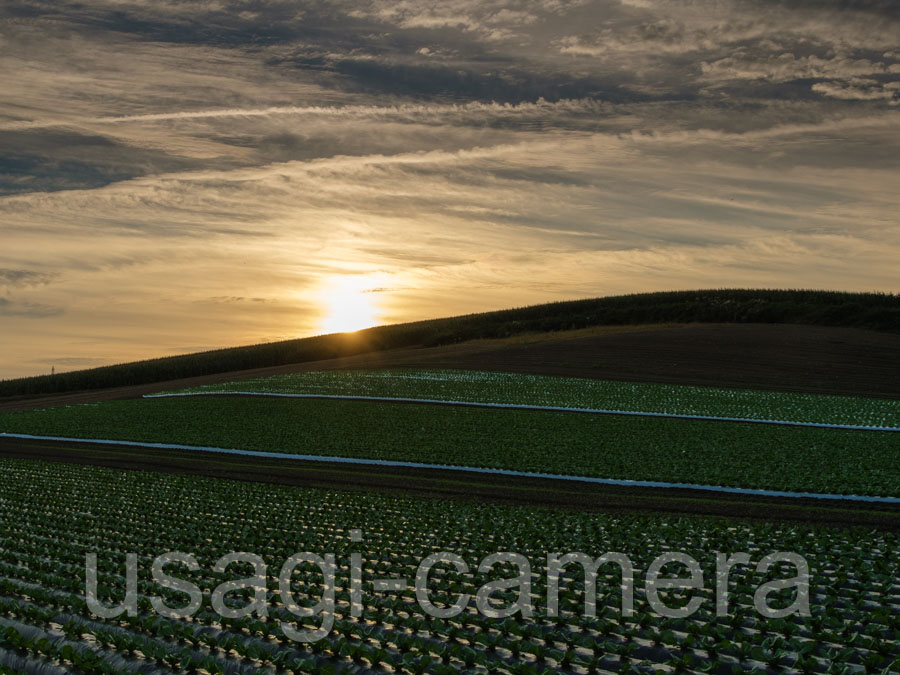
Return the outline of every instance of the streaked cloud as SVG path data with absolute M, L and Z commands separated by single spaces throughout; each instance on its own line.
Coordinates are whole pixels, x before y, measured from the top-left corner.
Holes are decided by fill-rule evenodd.
M 0 297 L 0 315 L 9 317 L 40 318 L 54 317 L 63 313 L 63 308 L 45 304 L 30 302 L 15 301 L 7 298 Z
M 41 286 L 50 283 L 56 279 L 57 275 L 55 274 L 26 269 L 16 269 L 0 268 L 0 286 L 23 287 Z

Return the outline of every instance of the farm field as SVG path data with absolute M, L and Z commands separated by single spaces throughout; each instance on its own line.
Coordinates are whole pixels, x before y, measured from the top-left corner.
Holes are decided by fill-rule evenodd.
M 900 401 L 869 398 L 628 382 L 481 371 L 409 369 L 403 370 L 324 371 L 297 373 L 203 386 L 172 393 L 211 393 L 244 392 L 409 398 L 560 407 L 650 412 L 680 415 L 711 416 L 829 424 L 900 428 Z
M 897 433 L 774 426 L 755 424 L 504 409 L 499 410 L 430 405 L 329 400 L 228 397 L 185 397 L 121 401 L 26 412 L 0 414 L 0 431 L 26 434 L 168 443 L 296 454 L 406 461 L 633 480 L 647 480 L 776 490 L 900 497 L 900 476 L 896 459 L 900 441 Z
M 900 606 L 896 534 L 867 530 L 833 529 L 696 518 L 629 517 L 270 486 L 150 473 L 4 459 L 0 463 L 5 479 L 0 486 L 0 664 L 33 672 L 268 672 L 539 673 L 543 672 L 888 673 L 897 671 Z M 278 622 L 300 628 L 300 620 L 285 608 L 274 577 L 287 558 L 300 551 L 334 552 L 338 565 L 331 631 L 319 642 L 299 643 L 287 639 Z M 716 552 L 747 552 L 754 563 L 774 551 L 795 551 L 808 561 L 811 616 L 766 619 L 753 610 L 753 590 L 766 580 L 794 576 L 790 569 L 759 574 L 752 566 L 737 565 L 730 571 L 730 616 L 715 616 Z M 700 608 L 688 618 L 666 618 L 650 611 L 641 579 L 654 557 L 675 549 L 696 558 L 703 570 Z M 541 599 L 547 597 L 547 553 L 577 551 L 595 557 L 608 552 L 623 552 L 635 566 L 634 614 L 622 612 L 622 576 L 616 564 L 599 569 L 597 616 L 586 616 L 582 578 L 578 566 L 567 567 L 561 578 L 559 614 L 553 617 Z M 221 618 L 211 610 L 210 591 L 224 581 L 247 576 L 239 564 L 222 573 L 211 571 L 218 556 L 231 551 L 256 551 L 267 564 L 267 617 Z M 482 557 L 497 551 L 517 551 L 529 562 L 534 615 L 490 619 L 474 608 L 476 590 L 489 580 L 512 577 L 515 566 L 474 571 Z M 411 588 L 376 592 L 375 578 L 414 578 L 420 558 L 438 550 L 459 555 L 473 571 L 455 573 L 449 565 L 434 569 L 429 586 L 434 600 L 454 602 L 461 592 L 474 597 L 463 613 L 440 620 L 424 615 Z M 150 560 L 166 549 L 194 552 L 199 570 L 178 569 L 177 575 L 203 589 L 200 608 L 190 621 L 166 618 L 154 611 L 147 595 L 161 595 L 172 608 L 185 605 L 186 595 L 154 585 L 149 577 Z M 124 553 L 138 553 L 138 615 L 101 619 L 84 604 L 86 552 L 98 553 L 99 597 L 112 606 L 125 596 Z M 322 573 L 314 566 L 300 566 L 291 578 L 294 599 L 311 606 L 323 595 Z M 361 610 L 354 613 L 349 579 L 352 569 L 363 576 Z M 768 599 L 772 608 L 788 605 L 793 597 L 775 592 Z M 501 606 L 515 601 L 515 592 L 494 592 Z M 667 604 L 679 606 L 675 591 L 662 591 Z M 232 606 L 243 606 L 248 600 L 233 592 Z M 323 617 L 303 619 L 306 628 L 316 627 Z M 350 540 L 354 529 L 360 529 L 359 543 Z

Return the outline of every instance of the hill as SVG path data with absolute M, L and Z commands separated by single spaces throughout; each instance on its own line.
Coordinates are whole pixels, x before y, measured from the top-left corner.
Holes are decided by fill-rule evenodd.
M 377 327 L 353 333 L 320 336 L 155 359 L 59 374 L 0 381 L 0 396 L 26 396 L 133 386 L 254 369 L 271 368 L 411 347 L 429 348 L 477 340 L 598 327 L 674 323 L 729 324 L 800 324 L 812 326 L 858 328 L 900 334 L 900 296 L 891 294 L 834 292 L 803 290 L 701 290 L 627 295 L 547 304 L 471 315 Z

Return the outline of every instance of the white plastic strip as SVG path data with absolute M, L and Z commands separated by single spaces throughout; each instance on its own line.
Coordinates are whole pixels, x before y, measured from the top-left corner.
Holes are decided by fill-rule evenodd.
M 587 408 L 506 403 L 479 402 L 418 398 L 384 397 L 357 395 L 309 394 L 241 391 L 214 391 L 210 392 L 198 392 L 145 394 L 143 398 L 202 397 L 215 396 L 236 396 L 342 400 L 394 403 L 412 403 L 491 408 L 616 415 L 651 417 L 694 420 L 721 421 L 847 430 L 900 432 L 900 427 L 856 425 L 749 418 L 697 415 L 643 411 Z
M 879 503 L 900 504 L 900 497 L 884 497 L 783 491 L 715 486 L 696 484 L 588 477 L 489 468 L 401 461 L 342 457 L 322 455 L 296 454 L 221 448 L 215 447 L 85 438 L 42 436 L 0 432 L 0 438 L 11 438 L 63 442 L 193 451 L 287 460 L 423 469 L 460 471 L 483 474 L 559 480 L 620 486 L 699 490 L 722 493 L 805 499 L 803 498 Z

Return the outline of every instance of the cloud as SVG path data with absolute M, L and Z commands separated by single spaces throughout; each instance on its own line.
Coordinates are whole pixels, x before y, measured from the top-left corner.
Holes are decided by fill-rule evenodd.
M 797 58 L 789 52 L 757 58 L 743 56 L 731 56 L 709 63 L 704 61 L 701 66 L 704 78 L 713 81 L 744 79 L 763 79 L 775 82 L 784 82 L 801 79 L 843 78 L 890 73 L 890 65 L 881 62 L 864 59 L 840 58 L 822 58 L 812 55 Z
M 8 298 L 0 297 L 0 315 L 11 317 L 36 318 L 46 318 L 55 317 L 63 313 L 64 309 L 60 307 L 38 303 L 14 301 Z
M 226 303 L 241 303 L 246 302 L 265 303 L 269 301 L 265 298 L 257 297 L 229 296 L 215 296 L 199 302 Z
M 812 90 L 836 99 L 865 101 L 884 100 L 894 103 L 900 102 L 900 82 L 881 83 L 874 80 L 859 78 L 855 78 L 847 82 L 824 82 L 812 84 Z
M 40 286 L 52 283 L 58 278 L 59 274 L 51 272 L 45 272 L 27 269 L 20 269 L 0 268 L 0 286 L 4 285 L 14 287 L 27 287 Z
M 5 149 L 0 161 L 0 195 L 41 191 L 93 188 L 149 173 L 174 171 L 191 167 L 192 161 L 159 151 L 132 146 L 101 135 L 80 133 L 66 130 L 46 129 L 35 129 L 22 132 L 0 130 L 0 146 Z
M 212 120 L 224 118 L 267 118 L 281 116 L 294 116 L 307 118 L 352 119 L 382 119 L 412 122 L 452 122 L 465 119 L 470 123 L 481 123 L 487 117 L 542 117 L 554 112 L 562 114 L 602 112 L 603 104 L 592 99 L 565 99 L 549 101 L 539 97 L 535 101 L 521 100 L 514 103 L 493 101 L 487 102 L 472 101 L 459 104 L 400 104 L 387 106 L 369 105 L 322 106 L 278 106 L 263 108 L 231 108 L 121 116 L 96 117 L 79 120 L 83 125 L 113 125 L 191 120 Z M 0 131 L 39 129 L 67 125 L 70 121 L 62 120 L 23 121 L 0 123 Z M 72 134 L 62 136 L 63 141 L 80 145 L 101 144 L 113 145 L 112 141 L 99 136 L 83 137 Z M 51 137 L 55 142 L 61 139 Z
M 137 35 L 146 40 L 179 44 L 211 44 L 232 46 L 270 44 L 292 40 L 304 34 L 305 13 L 291 3 L 267 2 L 260 12 L 240 11 L 241 2 L 222 3 L 216 2 L 197 2 L 179 3 L 163 1 L 149 5 L 137 2 L 96 2 L 88 6 L 64 0 L 52 3 L 39 0 L 25 2 L 13 2 L 4 7 L 3 14 L 15 18 L 40 19 L 73 24 L 87 30 Z

